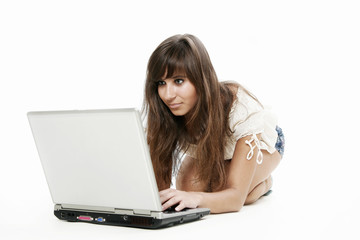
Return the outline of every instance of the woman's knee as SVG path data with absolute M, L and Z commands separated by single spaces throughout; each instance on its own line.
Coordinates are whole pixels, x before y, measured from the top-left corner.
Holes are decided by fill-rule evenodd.
M 244 204 L 246 205 L 251 204 L 255 202 L 265 194 L 271 189 L 273 183 L 272 181 L 272 177 L 270 176 L 265 180 L 254 187 L 248 194 Z

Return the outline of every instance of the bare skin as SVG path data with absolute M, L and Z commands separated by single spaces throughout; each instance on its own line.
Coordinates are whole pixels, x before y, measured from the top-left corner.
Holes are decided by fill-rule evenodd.
M 167 189 L 160 192 L 160 198 L 164 209 L 177 204 L 176 210 L 179 211 L 185 208 L 205 207 L 210 209 L 212 213 L 218 213 L 239 211 L 243 205 L 254 203 L 271 188 L 272 184 L 271 174 L 280 162 L 281 156 L 277 151 L 271 154 L 266 151 L 262 151 L 263 155 L 263 161 L 260 165 L 256 162 L 257 148 L 255 150 L 253 158 L 247 161 L 246 156 L 249 151 L 249 146 L 245 144 L 245 140 L 248 140 L 252 137 L 248 136 L 238 140 L 232 160 L 226 162 L 227 184 L 223 190 L 216 192 L 205 192 L 208 187 L 207 185 L 196 180 L 196 170 L 193 164 L 196 160 L 190 157 L 186 157 L 180 169 L 177 179 L 177 189 Z

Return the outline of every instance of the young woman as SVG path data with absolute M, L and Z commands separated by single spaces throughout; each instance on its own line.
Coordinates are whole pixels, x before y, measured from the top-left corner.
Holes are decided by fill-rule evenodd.
M 272 185 L 271 173 L 279 163 L 282 155 L 284 144 L 282 132 L 276 125 L 276 117 L 262 106 L 258 100 L 239 84 L 230 82 L 219 82 L 206 49 L 199 39 L 191 34 L 172 36 L 161 43 L 155 50 L 149 59 L 145 87 L 144 110 L 147 116 L 147 139 L 164 210 L 172 206 L 176 206 L 175 210 L 179 211 L 185 208 L 205 207 L 210 209 L 212 213 L 239 211 L 243 205 L 252 203 L 269 192 Z M 177 172 L 176 189 L 170 188 L 173 171 Z

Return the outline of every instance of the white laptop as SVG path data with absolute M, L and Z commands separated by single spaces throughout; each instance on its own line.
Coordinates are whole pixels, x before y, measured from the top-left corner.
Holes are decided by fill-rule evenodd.
M 88 110 L 29 112 L 28 117 L 36 145 L 54 204 L 54 214 L 58 219 L 70 221 L 78 221 L 101 224 L 139 227 L 146 228 L 159 228 L 196 220 L 210 213 L 210 209 L 187 209 L 181 212 L 169 211 L 162 211 L 160 199 L 148 148 L 139 113 L 136 109 L 112 109 L 110 110 Z

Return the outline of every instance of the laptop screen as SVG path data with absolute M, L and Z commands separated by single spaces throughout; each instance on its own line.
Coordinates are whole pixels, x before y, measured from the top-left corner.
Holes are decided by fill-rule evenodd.
M 86 206 L 94 206 L 127 209 L 143 209 L 155 211 L 161 211 L 161 205 L 159 199 L 158 191 L 141 121 L 139 112 L 134 109 L 115 109 L 109 110 L 58 111 L 44 112 L 29 112 L 28 116 L 37 148 L 50 190 L 54 204 L 72 204 Z

